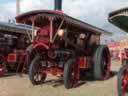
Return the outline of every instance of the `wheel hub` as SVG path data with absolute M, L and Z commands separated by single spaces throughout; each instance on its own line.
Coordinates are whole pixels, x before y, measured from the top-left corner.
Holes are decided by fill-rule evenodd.
M 42 76 L 40 75 L 42 74 L 35 74 L 34 79 L 36 81 L 40 81 Z

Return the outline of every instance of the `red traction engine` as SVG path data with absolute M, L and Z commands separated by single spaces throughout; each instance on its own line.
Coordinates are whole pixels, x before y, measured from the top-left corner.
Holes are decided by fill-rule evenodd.
M 21 72 L 24 66 L 26 55 L 27 57 L 26 51 L 25 51 L 27 46 L 30 44 L 27 33 L 30 34 L 31 34 L 31 29 L 29 25 L 29 27 L 26 25 L 21 24 L 7 23 L 0 22 L 0 76 L 2 76 L 6 73 L 5 72 L 9 73 L 16 72 L 16 71 L 19 72 L 19 71 Z
M 128 48 L 124 48 L 124 50 L 122 52 L 121 57 L 122 55 L 122 59 L 121 61 L 122 65 L 118 73 L 118 83 L 117 81 L 118 89 L 118 96 L 128 96 Z M 109 15 L 109 20 L 110 22 L 126 32 L 128 32 L 128 8 L 122 8 L 124 9 L 117 10 L 113 12 L 112 11 Z M 125 46 L 127 43 L 126 41 Z
M 108 47 L 105 45 L 100 45 L 100 38 L 101 32 L 107 32 L 100 29 L 83 22 L 75 19 L 61 12 L 59 8 L 61 4 L 61 0 L 58 0 L 55 2 L 56 6 L 56 11 L 44 10 L 38 10 L 29 12 L 21 15 L 16 18 L 18 23 L 19 22 L 38 27 L 39 29 L 34 31 L 33 34 L 33 40 L 32 47 L 30 51 L 30 55 L 31 63 L 29 69 L 29 77 L 32 84 L 40 84 L 44 82 L 47 76 L 47 74 L 58 75 L 63 77 L 65 87 L 68 89 L 74 87 L 77 83 L 79 79 L 80 81 L 81 74 L 88 72 L 92 77 L 94 79 L 101 80 L 108 79 L 110 74 L 110 53 Z M 58 12 L 57 10 L 58 8 L 59 10 Z

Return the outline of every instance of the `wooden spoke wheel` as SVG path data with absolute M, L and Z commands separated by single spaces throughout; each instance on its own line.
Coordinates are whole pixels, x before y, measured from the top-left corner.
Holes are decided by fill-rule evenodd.
M 125 64 L 125 65 L 121 67 L 119 72 L 118 73 L 118 96 L 128 96 L 128 65 Z M 126 62 L 125 61 L 125 63 L 126 63 Z
M 104 80 L 109 78 L 110 76 L 110 63 L 111 65 L 110 58 L 110 53 L 108 47 L 104 45 L 99 45 L 96 50 L 94 54 L 93 53 L 92 64 L 93 69 L 92 67 L 93 74 L 93 78 L 97 80 Z
M 6 64 L 7 64 L 6 60 L 4 56 L 0 55 L 0 76 L 3 76 L 6 70 Z
M 33 85 L 42 84 L 46 78 L 47 74 L 46 76 L 46 73 L 44 73 L 40 72 L 41 67 L 42 68 L 41 64 L 41 60 L 40 56 L 36 55 L 38 56 L 35 56 L 35 57 L 32 61 L 30 65 L 29 72 L 29 78 Z
M 77 70 L 78 68 L 77 63 L 75 59 L 69 59 L 66 63 L 64 69 L 64 84 L 67 89 L 74 87 L 75 87 L 76 84 L 78 80 L 77 79 L 77 74 L 78 74 Z

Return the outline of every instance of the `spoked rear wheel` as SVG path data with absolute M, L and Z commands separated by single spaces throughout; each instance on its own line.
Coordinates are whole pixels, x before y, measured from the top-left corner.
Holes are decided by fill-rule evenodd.
M 0 55 L 0 76 L 3 76 L 6 70 L 6 64 L 7 64 L 6 60 L 4 56 Z
M 70 61 L 69 59 L 65 65 L 64 70 L 64 84 L 67 89 L 75 87 L 76 84 L 78 80 L 77 79 L 77 63 L 75 59 L 70 59 Z
M 32 61 L 32 62 L 29 69 L 29 78 L 33 85 L 35 85 L 42 84 L 46 78 L 47 74 L 46 76 L 46 73 L 39 72 L 42 67 L 41 65 L 41 61 L 42 61 L 40 57 L 40 56 L 37 55 Z
M 125 65 L 121 67 L 119 72 L 118 75 L 118 96 L 128 96 L 128 65 Z

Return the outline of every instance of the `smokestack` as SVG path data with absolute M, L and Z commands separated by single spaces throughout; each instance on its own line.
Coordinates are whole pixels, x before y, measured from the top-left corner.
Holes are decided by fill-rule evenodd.
M 62 11 L 62 0 L 55 0 L 55 10 Z
M 16 15 L 18 16 L 20 13 L 20 0 L 16 0 Z

